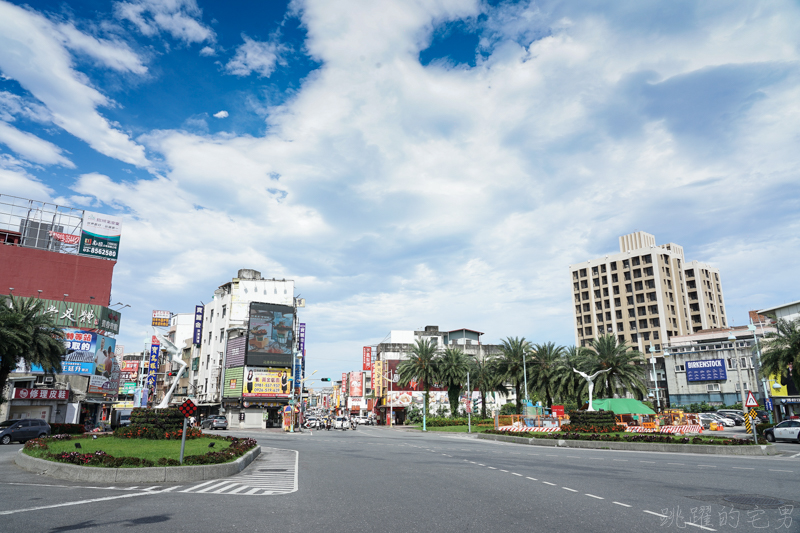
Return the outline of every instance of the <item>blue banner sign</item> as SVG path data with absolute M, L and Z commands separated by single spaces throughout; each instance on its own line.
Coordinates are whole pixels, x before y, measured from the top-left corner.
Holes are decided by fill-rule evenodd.
M 160 345 L 156 344 L 152 344 L 150 349 L 149 366 L 149 371 L 148 375 L 147 380 L 148 387 L 155 387 L 158 369 L 159 355 L 160 349 Z
M 198 304 L 195 308 L 194 326 L 193 339 L 193 345 L 201 345 L 202 343 L 203 320 L 204 314 L 204 307 Z
M 714 381 L 727 380 L 727 375 L 724 359 L 715 359 L 713 360 L 686 361 L 685 366 L 687 381 L 691 382 L 696 381 Z

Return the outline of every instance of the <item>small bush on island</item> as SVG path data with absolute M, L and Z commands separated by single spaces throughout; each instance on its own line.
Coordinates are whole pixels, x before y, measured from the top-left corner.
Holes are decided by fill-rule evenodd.
M 754 445 L 753 439 L 745 439 L 733 438 L 727 439 L 716 437 L 703 438 L 699 436 L 691 437 L 682 437 L 666 434 L 642 433 L 623 434 L 615 433 L 581 433 L 568 431 L 548 433 L 530 432 L 517 432 L 494 430 L 487 430 L 482 433 L 506 436 L 529 438 L 600 441 L 658 443 L 681 444 L 720 445 L 739 445 L 743 446 Z M 763 438 L 759 438 L 759 444 L 767 443 Z

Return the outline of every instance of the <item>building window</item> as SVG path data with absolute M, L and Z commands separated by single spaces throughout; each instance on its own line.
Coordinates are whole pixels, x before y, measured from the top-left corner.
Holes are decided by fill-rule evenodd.
M 653 276 L 653 269 L 652 267 L 648 267 L 644 269 L 644 275 L 649 276 Z
M 720 391 L 720 385 L 715 383 L 713 384 L 707 384 L 707 391 L 709 392 Z
M 602 284 L 604 285 L 608 284 L 608 280 L 607 276 L 602 276 Z
M 649 332 L 645 332 L 641 335 L 643 335 L 643 340 L 645 341 L 649 341 L 650 339 L 650 334 Z
M 650 321 L 651 327 L 655 328 L 656 327 L 660 327 L 660 325 L 659 318 L 657 317 L 655 318 L 651 318 Z
M 598 275 L 598 267 L 596 266 L 592 268 L 592 275 L 594 276 Z
M 625 342 L 625 336 L 623 334 L 619 334 L 618 337 L 618 341 L 620 344 Z
M 610 265 L 610 267 L 612 271 L 616 271 L 617 270 L 617 266 L 616 262 L 611 262 Z
M 594 294 L 595 298 L 599 298 L 601 297 L 601 293 L 599 289 L 598 289 L 594 291 Z
M 602 302 L 598 301 L 599 302 L 595 302 L 595 306 L 596 310 L 602 310 Z
M 628 296 L 627 295 L 626 300 L 627 305 L 634 305 L 634 301 L 633 296 Z
M 620 310 L 616 310 L 616 318 L 618 319 L 622 319 L 622 311 Z
M 580 276 L 582 277 L 586 277 L 587 275 L 587 271 L 585 268 L 580 270 Z
M 636 333 L 632 333 L 631 336 L 631 341 L 635 343 L 638 342 L 638 336 Z
M 634 319 L 633 321 L 629 321 L 629 329 L 636 331 L 636 322 Z
M 675 372 L 685 372 L 685 365 L 683 364 L 679 364 L 675 365 Z
M 660 339 L 659 338 L 659 333 L 657 330 L 653 332 L 653 338 L 656 340 Z
M 585 329 L 584 327 L 585 335 L 592 335 L 592 328 L 590 327 L 586 327 Z
M 605 288 L 603 288 L 603 295 L 604 297 L 608 297 L 609 296 L 609 292 L 607 287 Z
M 625 271 L 627 272 L 624 272 L 624 280 L 629 281 L 631 280 L 631 274 L 629 271 Z
M 610 312 L 606 312 L 605 314 L 606 316 L 606 320 L 610 321 L 612 318 L 611 319 L 611 314 Z
M 617 283 L 618 281 L 618 276 L 615 272 L 615 274 L 612 274 L 612 283 Z
M 629 318 L 635 318 L 635 309 L 631 308 L 629 309 L 628 310 L 628 314 Z
M 615 307 L 619 307 L 621 306 L 621 302 L 620 298 L 616 298 L 615 297 L 614 302 Z
M 613 288 L 613 294 L 617 295 L 620 294 L 620 290 L 618 285 L 617 287 L 616 284 Z
M 605 309 L 609 309 L 610 307 L 610 300 L 604 300 L 604 307 Z
M 637 281 L 634 285 L 636 290 L 639 291 L 643 290 L 643 284 L 641 281 Z
M 226 315 L 226 305 L 223 305 L 222 308 L 222 317 L 223 319 Z
M 642 277 L 642 274 L 641 269 L 634 269 L 633 272 L 633 276 L 634 278 L 638 278 Z
M 600 266 L 600 272 L 602 273 L 606 273 L 606 265 L 604 264 Z
M 639 328 L 642 329 L 646 329 L 647 327 L 647 321 L 646 319 L 643 319 L 639 320 Z
M 617 331 L 623 331 L 624 329 L 624 324 L 620 322 L 618 323 L 617 324 Z
M 629 260 L 625 259 L 627 260 L 623 260 L 623 268 L 628 268 L 630 267 L 630 263 Z
M 629 293 L 633 292 L 632 285 L 629 283 L 625 285 L 626 289 L 626 292 Z
M 645 302 L 645 298 L 644 294 L 640 294 L 636 295 L 636 302 L 639 303 L 643 303 Z
M 583 312 L 589 312 L 590 310 L 590 305 L 588 303 L 584 303 L 583 306 Z
M 598 313 L 597 315 L 596 313 L 596 318 L 597 322 L 602 322 L 603 320 L 603 315 L 602 313 Z

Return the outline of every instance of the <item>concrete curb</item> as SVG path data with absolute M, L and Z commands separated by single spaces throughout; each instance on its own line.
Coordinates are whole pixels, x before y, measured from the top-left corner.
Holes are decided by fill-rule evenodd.
M 84 466 L 55 462 L 32 457 L 25 454 L 21 448 L 15 457 L 15 463 L 23 469 L 37 474 L 65 480 L 98 483 L 147 483 L 170 482 L 189 482 L 216 479 L 230 476 L 242 471 L 261 453 L 261 446 L 257 446 L 233 462 L 223 464 L 167 467 L 123 468 L 109 468 Z
M 754 456 L 781 455 L 780 451 L 771 446 L 763 445 L 753 446 L 749 445 L 741 446 L 676 444 L 658 443 L 591 441 L 516 437 L 488 434 L 479 434 L 477 438 L 502 442 L 540 446 L 577 448 L 656 452 L 679 453 L 689 453 L 711 455 Z

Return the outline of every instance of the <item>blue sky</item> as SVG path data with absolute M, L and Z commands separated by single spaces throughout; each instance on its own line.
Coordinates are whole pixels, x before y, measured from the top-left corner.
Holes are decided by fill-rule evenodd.
M 329 1 L 313 0 L 286 2 L 150 0 L 21 3 L 0 1 L 0 192 L 124 216 L 121 250 L 112 297 L 129 305 L 120 342 L 138 348 L 148 336 L 151 309 L 187 312 L 242 268 L 255 268 L 268 277 L 292 278 L 309 306 L 304 310 L 311 366 L 333 376 L 359 367 L 362 345 L 378 343 L 392 329 L 412 329 L 435 323 L 444 329 L 471 328 L 486 332 L 485 343 L 516 335 L 537 342 L 574 343 L 567 265 L 618 250 L 617 236 L 640 229 L 684 246 L 687 258 L 710 262 L 721 270 L 729 317 L 745 324 L 748 310 L 799 299 L 797 265 L 800 258 L 798 152 L 800 136 L 800 8 L 794 3 L 627 2 Z

